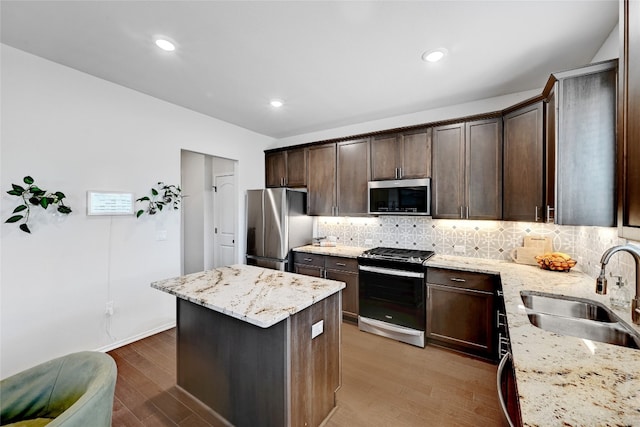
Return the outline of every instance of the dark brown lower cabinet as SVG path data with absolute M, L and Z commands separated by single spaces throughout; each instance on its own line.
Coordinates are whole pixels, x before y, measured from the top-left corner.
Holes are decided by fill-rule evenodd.
M 499 279 L 494 275 L 438 268 L 427 268 L 427 327 L 426 336 L 428 344 L 442 346 L 494 361 L 497 359 L 497 317 L 495 296 Z
M 359 280 L 357 259 L 349 258 L 297 252 L 294 255 L 294 273 L 340 281 L 346 283 L 346 288 L 342 290 L 342 303 L 343 319 L 357 324 L 359 308 L 358 310 L 358 280 Z
M 325 257 L 325 278 L 344 282 L 347 286 L 342 292 L 342 303 L 343 319 L 357 323 L 358 317 L 358 288 L 359 284 L 358 265 L 356 259 L 331 256 Z

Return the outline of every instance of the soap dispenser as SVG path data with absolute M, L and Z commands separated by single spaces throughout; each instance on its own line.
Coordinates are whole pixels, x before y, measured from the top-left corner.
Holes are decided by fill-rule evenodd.
M 610 303 L 614 308 L 627 309 L 630 305 L 630 300 L 631 300 L 629 291 L 624 282 L 621 276 L 613 276 L 611 273 L 611 276 L 617 279 L 614 285 L 611 290 L 610 295 Z

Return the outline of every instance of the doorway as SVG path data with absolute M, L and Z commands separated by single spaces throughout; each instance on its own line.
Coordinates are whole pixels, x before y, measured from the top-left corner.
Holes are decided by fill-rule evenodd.
M 214 268 L 234 264 L 235 262 L 235 243 L 236 239 L 235 230 L 235 220 L 234 211 L 231 207 L 235 201 L 235 179 L 234 175 L 214 175 L 214 195 L 213 199 L 214 219 Z
M 188 274 L 237 263 L 236 243 L 238 208 L 238 201 L 236 193 L 236 175 L 237 161 L 187 150 L 181 150 L 181 186 L 183 195 L 182 208 L 182 274 Z

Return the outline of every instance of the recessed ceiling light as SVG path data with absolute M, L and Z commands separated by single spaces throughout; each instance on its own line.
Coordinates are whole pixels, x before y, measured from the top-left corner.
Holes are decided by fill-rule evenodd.
M 165 51 L 171 52 L 175 50 L 175 45 L 171 42 L 165 39 L 159 38 L 155 40 L 155 44 L 161 49 Z
M 447 49 L 443 48 L 437 48 L 439 49 L 435 49 L 427 51 L 422 54 L 422 60 L 428 62 L 437 62 L 441 60 L 446 56 L 448 52 Z
M 283 106 L 283 101 L 276 99 L 270 101 L 270 105 L 275 108 L 279 108 Z

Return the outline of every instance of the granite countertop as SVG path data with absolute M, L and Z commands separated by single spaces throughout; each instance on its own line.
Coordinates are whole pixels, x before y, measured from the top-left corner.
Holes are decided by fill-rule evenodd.
M 326 247 L 310 245 L 299 247 L 293 249 L 294 252 L 312 253 L 313 254 L 336 256 L 348 258 L 356 258 L 366 250 L 371 249 L 369 248 L 348 246 L 344 246 L 340 245 L 333 247 L 328 246 Z
M 503 261 L 436 255 L 427 262 L 427 266 L 497 274 L 501 277 L 523 424 L 527 426 L 640 426 L 640 350 L 633 349 L 557 334 L 535 327 L 529 322 L 520 295 L 521 290 L 530 290 L 586 298 L 600 302 L 611 308 L 608 295 L 603 296 L 595 294 L 595 279 L 575 269 L 568 273 L 542 270 L 536 266 L 524 265 Z M 631 322 L 630 309 L 622 310 L 614 309 L 615 313 L 625 322 L 640 332 L 640 327 Z
M 234 265 L 154 282 L 152 287 L 208 308 L 242 320 L 263 328 L 267 328 L 345 288 L 345 284 L 341 282 L 246 265 Z

